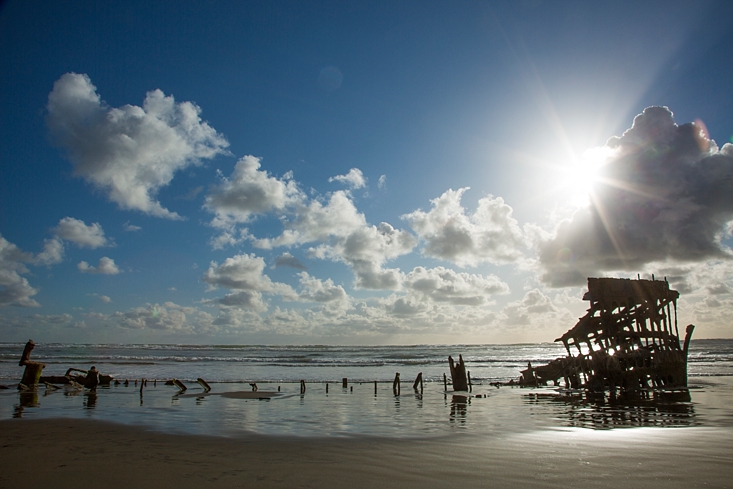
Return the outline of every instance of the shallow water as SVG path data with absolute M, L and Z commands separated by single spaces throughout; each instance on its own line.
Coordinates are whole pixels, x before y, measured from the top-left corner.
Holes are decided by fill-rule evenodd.
M 611 399 L 551 388 L 495 388 L 489 383 L 516 378 L 528 360 L 537 365 L 563 354 L 557 345 L 450 345 L 395 347 L 299 347 L 142 345 L 37 345 L 31 358 L 46 363 L 45 375 L 62 375 L 68 367 L 88 368 L 90 364 L 119 379 L 159 379 L 156 386 L 151 380 L 141 393 L 137 382 L 98 388 L 97 393 L 65 387 L 55 391 L 41 386 L 36 392 L 20 393 L 13 389 L 0 390 L 0 419 L 68 417 L 98 419 L 145 426 L 159 431 L 241 437 L 250 434 L 313 436 L 341 436 L 370 435 L 402 438 L 439 436 L 454 433 L 503 434 L 538 430 L 607 429 L 651 427 L 674 428 L 733 426 L 733 340 L 700 340 L 692 342 L 689 364 L 689 392 L 675 394 L 653 393 L 637 399 Z M 470 396 L 456 396 L 444 392 L 443 375 L 447 370 L 447 355 L 463 355 L 475 385 Z M 0 344 L 0 378 L 4 384 L 17 383 L 23 369 L 17 365 L 23 344 Z M 261 392 L 281 392 L 270 400 L 239 399 L 219 394 L 252 391 L 247 383 L 257 381 Z M 184 395 L 162 381 L 174 377 L 187 382 L 189 389 Z M 419 371 L 426 380 L 423 394 L 412 391 L 412 381 Z M 395 371 L 402 372 L 401 394 L 395 397 L 391 387 Z M 207 397 L 193 379 L 202 376 L 214 387 Z M 300 395 L 300 378 L 307 381 L 306 394 Z M 348 378 L 348 389 L 340 387 L 343 377 Z M 376 395 L 373 380 L 378 380 Z
M 489 385 L 476 385 L 469 397 L 444 393 L 442 384 L 426 383 L 422 395 L 413 391 L 410 385 L 402 385 L 400 395 L 394 395 L 391 384 L 378 383 L 376 395 L 373 383 L 352 383 L 346 390 L 339 384 L 330 383 L 327 394 L 325 383 L 308 384 L 305 394 L 301 395 L 299 383 L 260 384 L 258 393 L 276 392 L 272 399 L 241 399 L 219 395 L 223 393 L 252 392 L 241 384 L 216 384 L 209 396 L 197 384 L 181 394 L 176 387 L 150 383 L 142 390 L 133 384 L 99 388 L 96 393 L 66 387 L 55 391 L 40 387 L 37 393 L 22 394 L 12 390 L 0 391 L 0 419 L 19 418 L 33 419 L 62 417 L 95 419 L 145 426 L 158 431 L 236 437 L 250 434 L 311 436 L 384 436 L 400 438 L 428 437 L 459 433 L 502 435 L 542 430 L 567 430 L 579 428 L 598 430 L 647 427 L 674 428 L 733 426 L 733 377 L 698 379 L 689 390 L 689 395 L 652 393 L 646 398 L 629 400 L 589 397 L 579 393 L 570 393 L 551 388 L 496 388 Z

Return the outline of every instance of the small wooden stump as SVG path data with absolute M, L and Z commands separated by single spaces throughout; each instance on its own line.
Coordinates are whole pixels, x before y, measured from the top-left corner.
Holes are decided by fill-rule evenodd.
M 197 378 L 197 382 L 203 387 L 205 392 L 207 392 L 211 391 L 211 386 L 202 378 Z
M 416 378 L 414 384 L 413 383 L 413 388 L 417 393 L 418 389 L 418 384 L 420 389 L 420 393 L 424 392 L 423 391 L 423 381 L 422 372 L 420 372 Z
M 306 390 L 306 385 L 304 380 L 301 380 L 300 383 L 300 393 L 301 395 L 305 394 Z
M 395 396 L 401 395 L 400 394 L 400 374 L 401 373 L 397 372 L 394 379 L 393 384 L 393 392 Z

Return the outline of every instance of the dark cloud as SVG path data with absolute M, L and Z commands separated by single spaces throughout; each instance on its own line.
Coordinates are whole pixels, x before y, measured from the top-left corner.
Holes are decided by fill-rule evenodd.
M 665 107 L 649 107 L 634 119 L 632 127 L 621 136 L 611 138 L 606 145 L 613 153 L 600 171 L 599 178 L 594 187 L 591 206 L 580 210 L 570 219 L 560 223 L 553 237 L 539 244 L 540 261 L 546 270 L 542 280 L 553 286 L 583 285 L 587 276 L 597 275 L 604 271 L 638 270 L 648 263 L 662 261 L 690 262 L 731 257 L 730 250 L 720 243 L 733 216 L 733 145 L 726 143 L 720 151 L 714 141 L 708 139 L 701 127 L 692 123 L 677 125 L 670 110 Z
M 306 270 L 307 268 L 294 256 L 288 252 L 284 252 L 281 256 L 276 257 L 274 267 L 277 268 L 285 266 L 300 270 Z

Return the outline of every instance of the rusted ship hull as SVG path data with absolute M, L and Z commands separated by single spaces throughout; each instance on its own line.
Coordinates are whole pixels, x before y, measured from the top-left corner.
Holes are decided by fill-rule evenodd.
M 588 292 L 583 299 L 590 301 L 591 307 L 572 329 L 556 340 L 563 343 L 568 355 L 554 360 L 543 366 L 533 367 L 529 364 L 519 381 L 524 385 L 544 385 L 552 381 L 556 386 L 562 381 L 570 388 L 598 391 L 608 389 L 631 390 L 653 388 L 678 388 L 687 386 L 687 360 L 689 344 L 694 327 L 688 324 L 684 343 L 680 343 L 676 312 L 679 293 L 670 289 L 667 281 L 602 278 L 588 278 Z

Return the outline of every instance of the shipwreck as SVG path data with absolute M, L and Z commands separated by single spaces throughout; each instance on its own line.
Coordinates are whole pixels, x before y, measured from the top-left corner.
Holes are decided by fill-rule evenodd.
M 568 356 L 558 358 L 545 365 L 533 367 L 530 363 L 520 378 L 520 385 L 545 385 L 549 382 L 559 385 L 562 380 L 567 388 L 593 391 L 614 390 L 632 391 L 643 389 L 671 389 L 687 387 L 687 356 L 694 325 L 687 325 L 683 344 L 681 343 L 677 320 L 677 301 L 680 293 L 671 289 L 667 280 L 655 280 L 652 275 L 652 280 L 605 278 L 588 278 L 588 291 L 582 299 L 590 301 L 590 307 L 576 325 L 555 341 L 563 343 Z

